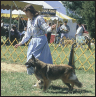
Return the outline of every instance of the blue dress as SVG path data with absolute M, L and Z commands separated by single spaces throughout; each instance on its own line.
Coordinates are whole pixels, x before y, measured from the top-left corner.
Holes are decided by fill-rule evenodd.
M 23 44 L 29 40 L 32 35 L 32 38 L 29 44 L 27 54 L 27 61 L 31 58 L 32 54 L 36 57 L 34 58 L 37 58 L 42 61 L 46 63 L 53 64 L 52 58 L 49 46 L 47 41 L 47 37 L 44 35 L 48 32 L 51 31 L 51 27 L 48 26 L 42 16 L 40 16 L 40 15 L 36 17 L 32 19 L 33 20 L 28 19 L 27 26 L 27 32 L 26 30 L 25 35 L 22 39 L 21 43 Z M 33 68 L 31 67 L 29 68 L 27 68 L 27 74 L 32 75 L 30 74 L 34 73 Z

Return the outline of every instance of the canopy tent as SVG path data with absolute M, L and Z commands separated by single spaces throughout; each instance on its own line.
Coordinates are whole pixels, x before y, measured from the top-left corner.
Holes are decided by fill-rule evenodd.
M 66 15 L 66 9 L 61 2 L 62 1 L 43 1 L 52 7 L 53 8 L 57 9 L 56 14 L 56 16 L 58 16 L 63 19 L 69 20 L 70 19 L 73 21 L 71 22 L 76 22 L 76 19 L 70 17 Z
M 12 13 L 12 18 L 17 18 L 22 17 L 23 20 L 28 20 L 28 19 L 24 12 L 20 10 L 16 11 L 18 10 L 13 10 Z M 1 17 L 6 17 L 10 18 L 10 15 L 9 12 L 10 14 L 9 10 L 6 11 L 2 9 L 1 12 Z M 7 13 L 7 11 L 8 11 L 8 12 Z
M 1 1 L 1 9 L 7 9 L 7 10 L 11 8 L 11 5 L 12 7 L 13 5 L 12 10 L 17 9 L 18 6 L 18 9 L 24 10 L 22 9 L 28 4 L 30 3 L 27 3 L 19 1 Z M 42 5 L 32 4 L 33 7 L 38 11 L 42 10 Z
M 45 10 L 45 8 L 48 9 L 56 9 L 56 17 L 51 17 L 53 18 L 48 17 L 44 17 L 44 19 L 49 20 L 55 20 L 53 21 L 57 20 L 55 21 L 59 20 L 59 21 L 63 23 L 64 21 L 68 21 L 68 23 L 67 23 L 69 26 L 70 27 L 69 38 L 75 38 L 76 28 L 77 22 L 76 24 L 76 19 L 74 19 L 66 15 L 66 9 L 65 8 L 60 1 L 38 1 L 40 2 L 36 1 L 20 1 L 24 3 L 29 3 L 37 5 L 35 4 L 40 5 L 42 5 Z M 18 0 L 18 2 L 19 2 L 19 1 Z M 58 19 L 57 18 L 58 16 Z
M 2 14 L 1 14 L 1 17 L 10 17 L 10 15 L 8 13 L 10 13 L 10 11 L 9 10 L 12 9 L 13 11 L 12 11 L 12 18 L 15 18 L 18 17 L 18 14 L 20 16 L 21 13 L 23 17 L 25 17 L 26 20 L 27 20 L 27 17 L 25 15 L 23 11 L 21 11 L 28 4 L 30 3 L 22 2 L 22 1 L 1 1 L 1 12 Z M 34 7 L 37 11 L 41 11 L 43 6 L 42 5 L 32 4 L 33 7 Z M 11 6 L 13 7 L 11 8 Z M 19 11 L 18 9 L 20 9 Z M 21 5 L 23 5 L 21 6 Z M 7 10 L 6 9 L 7 9 Z M 15 10 L 16 9 L 16 10 Z M 5 11 L 4 11 L 5 10 Z M 18 10 L 18 11 L 17 10 Z
M 71 38 L 75 38 L 76 28 L 77 22 L 76 24 L 76 19 L 70 17 L 66 15 L 66 9 L 61 2 L 62 1 L 38 1 L 40 2 L 36 1 L 21 1 L 24 2 L 36 4 L 40 5 L 38 4 L 43 5 L 43 8 L 46 9 L 56 9 L 56 17 L 55 19 L 53 16 L 53 18 L 50 17 L 44 17 L 44 19 L 49 20 L 51 19 L 52 20 L 54 18 L 54 21 L 55 20 L 59 20 L 57 19 L 56 18 L 58 17 L 63 19 L 60 19 L 61 22 L 64 23 L 64 21 L 67 21 L 67 25 L 68 24 L 70 28 L 69 36 L 70 40 Z
M 9 10 L 10 8 L 10 20 L 9 33 L 9 38 L 10 40 L 10 35 L 11 25 L 12 11 L 12 10 L 17 9 L 18 10 L 19 9 L 23 10 L 22 9 L 28 4 L 30 3 L 27 3 L 19 1 L 1 1 L 1 9 L 5 9 Z M 42 5 L 32 4 L 32 5 L 36 10 L 41 11 L 42 9 Z M 22 6 L 21 7 L 21 5 L 22 5 Z

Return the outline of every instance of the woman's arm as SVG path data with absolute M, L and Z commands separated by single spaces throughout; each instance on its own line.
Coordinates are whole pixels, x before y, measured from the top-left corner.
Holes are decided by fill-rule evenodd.
M 29 26 L 28 25 L 29 25 L 27 21 L 27 28 L 27 29 L 24 36 L 23 37 L 20 43 L 16 44 L 15 47 L 16 49 L 19 45 L 20 46 L 29 40 L 32 35 L 32 32 Z
M 39 16 L 41 17 L 38 17 L 37 22 L 37 24 L 39 27 L 40 28 L 45 32 L 47 33 L 48 32 L 52 32 L 53 29 L 56 28 L 56 24 L 51 26 L 47 25 L 43 17 Z
M 27 42 L 30 38 L 31 36 L 31 32 L 30 34 L 27 30 L 25 33 L 25 34 L 22 39 L 20 43 L 23 44 Z

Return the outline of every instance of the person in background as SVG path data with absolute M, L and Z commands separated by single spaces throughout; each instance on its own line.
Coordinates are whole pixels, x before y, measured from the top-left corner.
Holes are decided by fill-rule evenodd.
M 83 29 L 83 34 L 85 30 L 84 25 L 81 24 L 81 25 Z M 79 24 L 77 24 L 76 27 L 76 32 L 79 27 Z M 79 21 L 79 23 L 80 23 L 80 22 Z
M 79 26 L 77 23 L 76 28 L 76 32 Z
M 47 32 L 47 37 L 48 43 L 50 43 L 51 33 L 53 32 Z M 49 26 L 51 26 L 51 23 L 49 23 Z
M 27 27 L 24 27 L 24 30 L 21 34 L 21 40 L 25 34 L 26 30 L 27 32 Z
M 60 27 L 61 37 L 59 47 L 61 43 L 62 44 L 63 44 L 64 47 L 64 36 L 67 40 L 68 36 L 68 32 L 70 31 L 70 27 L 67 25 L 67 21 L 65 21 L 63 25 Z
M 83 30 L 84 30 L 81 24 L 81 22 L 79 22 L 78 25 L 79 26 L 77 30 L 75 36 L 76 38 L 77 48 L 80 44 L 78 40 L 80 35 L 81 37 L 83 34 Z
M 57 34 L 59 34 L 58 37 L 57 43 L 59 43 L 61 35 L 60 28 L 62 25 L 61 23 L 57 28 Z
M 19 32 L 18 32 L 17 27 L 15 25 L 12 25 L 12 29 L 11 29 L 11 36 L 10 36 L 10 40 L 12 42 L 14 41 L 13 45 L 17 43 L 18 39 L 20 39 L 20 35 Z M 16 37 L 17 41 L 15 40 Z M 15 40 L 15 41 L 14 40 Z
M 1 27 L 5 26 L 4 25 L 3 20 L 1 20 Z
M 23 37 L 21 42 L 15 45 L 15 49 L 16 48 L 19 46 L 20 46 L 29 40 L 31 36 L 32 36 L 32 37 L 29 44 L 27 52 L 27 63 L 28 61 L 32 56 L 32 53 L 35 57 L 36 58 L 37 58 L 42 61 L 46 63 L 53 64 L 52 58 L 50 50 L 47 39 L 48 38 L 44 35 L 48 32 L 52 32 L 52 29 L 53 31 L 56 27 L 56 24 L 55 24 L 51 26 L 47 25 L 44 19 L 40 14 L 39 16 L 39 12 L 36 11 L 32 5 L 33 4 L 28 4 L 28 6 L 27 4 L 23 10 L 28 18 L 27 26 L 27 30 L 24 36 L 25 37 Z M 27 74 L 32 75 L 34 72 L 34 68 L 32 67 L 28 68 L 27 69 Z

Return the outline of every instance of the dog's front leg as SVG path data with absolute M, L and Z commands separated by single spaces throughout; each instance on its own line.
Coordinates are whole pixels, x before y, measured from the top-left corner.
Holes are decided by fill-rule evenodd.
M 51 82 L 51 80 L 50 82 L 47 78 L 45 81 L 44 79 L 44 85 L 43 92 L 45 92 L 48 88 Z
M 36 73 L 35 76 L 39 82 L 40 78 L 38 77 L 37 77 Z
M 43 86 L 43 82 L 35 73 L 35 75 L 37 79 L 38 80 L 34 86 L 41 88 Z
M 69 87 L 69 91 L 72 91 L 73 90 L 72 86 L 68 83 L 64 83 Z

